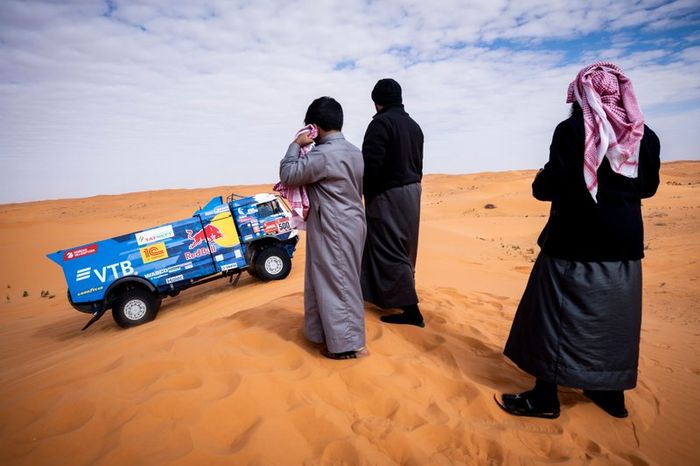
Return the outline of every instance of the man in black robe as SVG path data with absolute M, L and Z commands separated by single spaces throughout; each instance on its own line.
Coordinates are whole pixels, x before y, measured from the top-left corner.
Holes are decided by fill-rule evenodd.
M 371 93 L 377 111 L 367 129 L 362 148 L 364 163 L 364 190 L 367 227 L 367 234 L 363 256 L 361 281 L 364 300 L 384 309 L 401 309 L 402 313 L 382 316 L 381 320 L 387 323 L 415 325 L 424 328 L 423 317 L 419 309 L 414 277 L 418 242 L 423 152 L 424 137 L 421 128 L 404 110 L 401 86 L 394 79 L 380 79 Z

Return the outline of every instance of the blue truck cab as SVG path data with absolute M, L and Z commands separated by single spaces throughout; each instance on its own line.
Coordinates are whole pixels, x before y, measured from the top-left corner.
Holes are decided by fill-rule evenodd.
M 291 270 L 291 262 L 298 240 L 298 232 L 290 226 L 291 213 L 282 199 L 275 195 L 265 193 L 247 197 L 232 195 L 224 202 L 222 197 L 216 197 L 189 218 L 48 254 L 47 257 L 62 267 L 68 288 L 68 300 L 74 308 L 93 316 L 83 329 L 87 328 L 110 309 L 117 324 L 125 328 L 145 323 L 155 318 L 163 298 L 176 295 L 184 289 L 216 279 L 226 277 L 238 279 L 244 270 L 263 281 L 285 279 Z

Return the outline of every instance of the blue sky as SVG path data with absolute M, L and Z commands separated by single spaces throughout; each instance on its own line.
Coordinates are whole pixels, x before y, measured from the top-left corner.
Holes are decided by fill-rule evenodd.
M 0 203 L 148 190 L 276 182 L 278 165 L 311 100 L 324 94 L 336 97 L 345 109 L 345 136 L 358 147 L 373 113 L 370 91 L 377 79 L 391 76 L 403 84 L 406 109 L 425 129 L 425 173 L 467 173 L 541 167 L 546 161 L 553 127 L 567 115 L 566 88 L 580 68 L 601 58 L 620 64 L 633 81 L 647 123 L 661 136 L 663 160 L 700 159 L 697 123 L 700 119 L 700 1 L 608 0 L 569 2 L 532 0 L 451 1 L 197 1 L 4 1 L 0 2 L 0 169 L 3 175 Z

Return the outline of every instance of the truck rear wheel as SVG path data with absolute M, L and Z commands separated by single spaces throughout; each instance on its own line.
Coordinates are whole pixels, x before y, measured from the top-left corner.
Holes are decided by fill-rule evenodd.
M 127 290 L 118 298 L 112 311 L 113 318 L 118 325 L 123 328 L 128 328 L 142 324 L 152 320 L 156 317 L 161 301 L 151 292 L 143 289 L 135 288 Z
M 254 266 L 256 275 L 263 281 L 278 280 L 286 278 L 289 274 L 291 270 L 291 260 L 288 254 L 282 249 L 274 246 L 261 250 L 255 258 Z

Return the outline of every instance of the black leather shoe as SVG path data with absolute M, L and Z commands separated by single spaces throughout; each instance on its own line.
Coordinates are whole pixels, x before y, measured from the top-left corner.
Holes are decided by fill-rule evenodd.
M 535 417 L 549 419 L 555 419 L 559 417 L 560 413 L 560 409 L 558 405 L 551 405 L 542 402 L 535 397 L 533 391 L 527 391 L 520 394 L 502 394 L 500 403 L 495 394 L 494 399 L 498 406 L 508 413 L 513 415 L 520 416 Z

